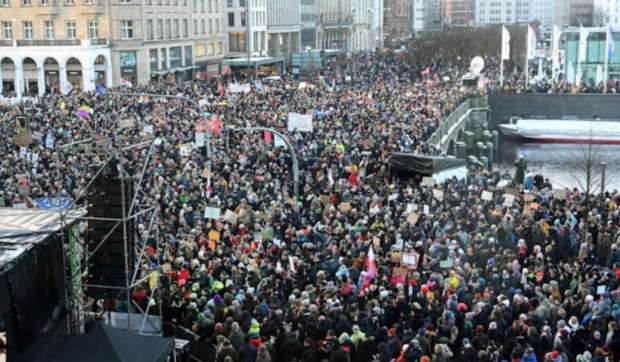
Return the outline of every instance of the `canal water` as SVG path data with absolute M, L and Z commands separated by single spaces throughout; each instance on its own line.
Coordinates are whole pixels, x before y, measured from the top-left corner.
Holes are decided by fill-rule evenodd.
M 501 171 L 508 170 L 513 176 L 515 171 L 514 162 L 521 154 L 525 158 L 528 170 L 538 173 L 549 179 L 555 189 L 578 187 L 581 191 L 580 183 L 585 186 L 586 172 L 583 167 L 588 154 L 587 145 L 579 144 L 524 143 L 517 143 L 505 140 L 500 136 L 498 153 L 499 159 L 495 164 Z M 600 191 L 602 176 L 602 167 L 601 162 L 607 162 L 605 169 L 605 189 L 610 191 L 614 189 L 620 190 L 620 145 L 592 145 L 589 154 L 593 156 L 591 172 L 595 179 L 593 186 Z

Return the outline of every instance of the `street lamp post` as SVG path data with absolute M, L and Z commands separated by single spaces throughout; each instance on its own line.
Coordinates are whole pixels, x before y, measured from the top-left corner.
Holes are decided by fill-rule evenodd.
M 289 149 L 293 162 L 294 191 L 295 195 L 295 210 L 299 213 L 299 166 L 297 156 L 295 151 L 291 144 L 283 134 L 271 128 L 259 127 L 247 127 L 243 128 L 234 128 L 229 131 L 263 131 L 272 132 L 283 140 Z

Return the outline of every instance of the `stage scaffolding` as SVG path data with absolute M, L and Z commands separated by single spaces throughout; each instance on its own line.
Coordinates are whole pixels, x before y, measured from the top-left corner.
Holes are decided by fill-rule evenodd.
M 65 250 L 65 267 L 68 317 L 70 333 L 85 333 L 85 288 L 92 287 L 114 291 L 126 298 L 128 312 L 126 330 L 143 332 L 147 323 L 151 323 L 151 327 L 157 329 L 162 327 L 154 326 L 148 317 L 151 307 L 151 302 L 146 309 L 141 308 L 132 298 L 135 287 L 146 282 L 150 282 L 150 299 L 157 293 L 158 316 L 161 322 L 161 291 L 159 278 L 162 274 L 159 259 L 159 231 L 157 227 L 158 214 L 156 205 L 138 204 L 138 198 L 146 195 L 144 188 L 147 178 L 148 165 L 153 166 L 151 182 L 154 188 L 157 180 L 155 152 L 157 148 L 155 140 L 119 138 L 114 139 L 106 138 L 100 140 L 88 139 L 58 146 L 54 149 L 55 153 L 57 180 L 61 185 L 68 175 L 64 174 L 61 168 L 62 161 L 67 163 L 69 156 L 89 154 L 98 157 L 102 161 L 96 165 L 91 165 L 92 176 L 85 185 L 77 179 L 80 184 L 80 188 L 72 206 L 65 209 L 58 208 L 61 226 L 67 226 L 67 214 L 73 209 L 86 206 L 88 199 L 88 194 L 92 184 L 110 167 L 118 167 L 122 201 L 122 217 L 118 218 L 83 216 L 77 221 L 87 222 L 96 220 L 114 222 L 114 226 L 104 237 L 89 255 L 87 246 L 78 243 L 78 234 L 75 228 L 70 229 L 68 235 L 61 233 L 62 240 Z M 98 252 L 117 227 L 122 227 L 124 248 L 125 286 L 83 284 L 83 280 L 88 271 L 88 260 Z M 147 241 L 145 237 L 138 246 L 138 237 L 130 238 L 131 233 L 136 233 L 136 230 L 128 230 L 128 221 L 139 217 L 148 221 L 147 235 L 155 231 L 156 255 L 151 259 L 147 252 Z M 138 178 L 128 174 L 126 164 L 133 161 L 136 157 L 144 163 Z M 130 315 L 133 306 L 137 314 L 143 315 L 141 325 L 132 327 Z M 134 193 L 128 208 L 126 204 L 126 183 L 132 180 Z M 138 150 L 148 148 L 148 152 L 144 155 Z M 59 187 L 57 196 L 60 204 L 61 194 Z M 135 262 L 131 263 L 131 255 L 135 255 Z M 129 251 L 135 247 L 135 254 Z M 130 269 L 131 264 L 136 267 Z

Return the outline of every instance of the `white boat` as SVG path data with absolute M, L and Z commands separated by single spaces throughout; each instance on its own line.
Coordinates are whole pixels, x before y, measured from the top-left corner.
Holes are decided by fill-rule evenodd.
M 555 143 L 584 143 L 607 144 L 620 144 L 620 122 L 593 120 L 556 120 L 524 119 L 511 120 L 511 124 L 500 124 L 499 128 L 506 138 L 514 139 L 525 141 Z

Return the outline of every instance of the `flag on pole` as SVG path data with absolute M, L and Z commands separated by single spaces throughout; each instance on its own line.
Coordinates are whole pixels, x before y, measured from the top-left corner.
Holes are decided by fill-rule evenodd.
M 528 61 L 532 59 L 534 59 L 535 55 L 536 45 L 537 42 L 536 35 L 533 29 L 530 25 L 528 25 L 527 38 L 527 59 Z
M 369 279 L 375 278 L 377 274 L 376 271 L 376 260 L 372 244 L 369 249 L 366 261 L 366 278 Z
M 427 67 L 427 68 L 422 71 L 421 70 L 421 75 L 424 76 L 426 76 L 430 74 L 430 67 Z
M 504 60 L 508 60 L 510 57 L 510 34 L 506 27 L 504 25 L 502 28 L 502 38 L 501 59 Z
M 578 60 L 581 61 L 586 61 L 587 49 L 587 43 L 588 31 L 582 26 L 580 27 L 579 46 L 579 56 Z
M 555 82 L 557 78 L 556 77 L 557 72 L 559 69 L 560 57 L 560 53 L 559 46 L 561 34 L 560 30 L 558 26 L 554 25 L 553 29 L 552 50 L 552 80 Z
M 608 50 L 607 52 L 608 60 L 612 60 L 614 53 L 614 44 L 613 33 L 613 29 L 610 24 L 608 24 L 607 35 L 607 46 Z

